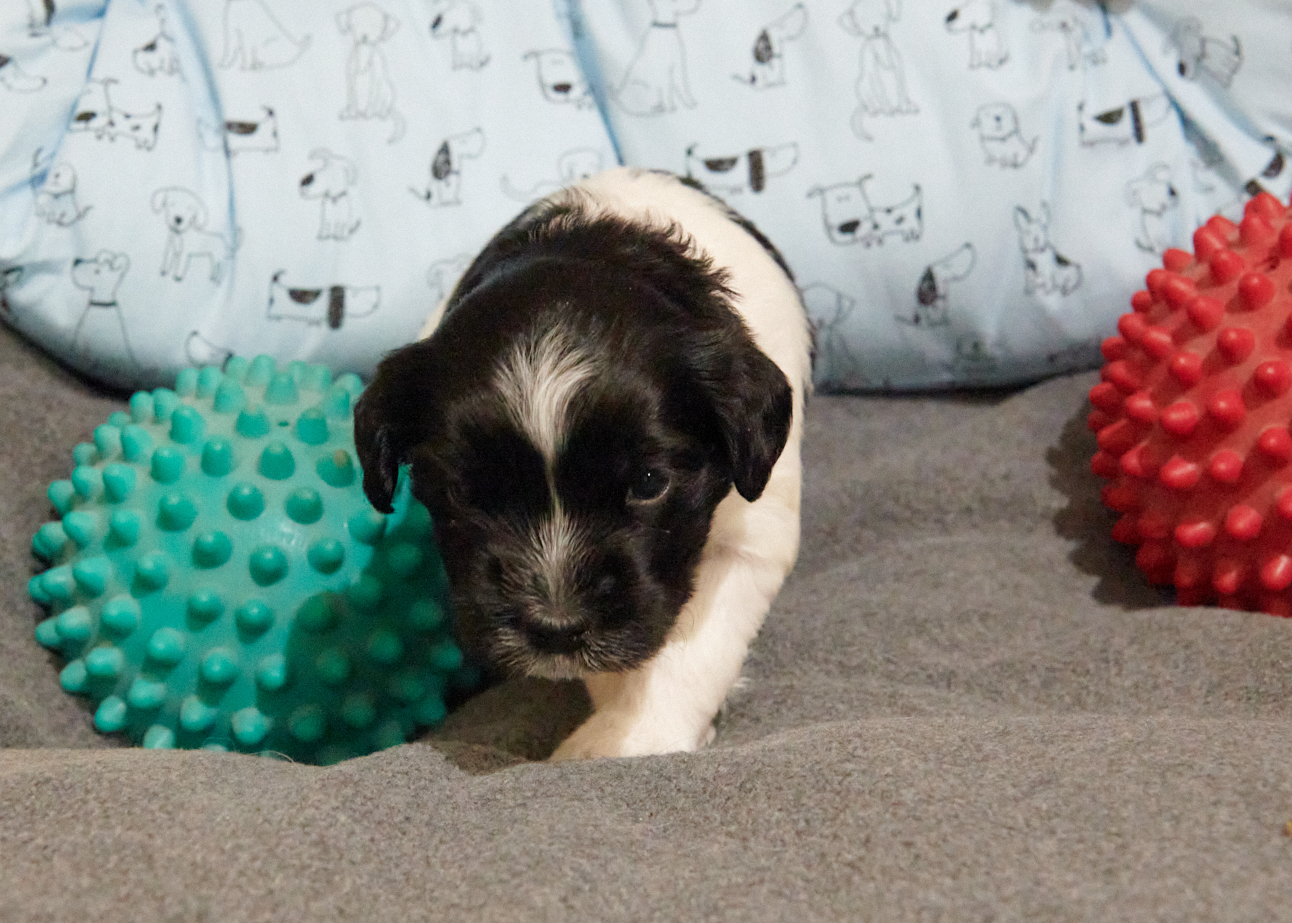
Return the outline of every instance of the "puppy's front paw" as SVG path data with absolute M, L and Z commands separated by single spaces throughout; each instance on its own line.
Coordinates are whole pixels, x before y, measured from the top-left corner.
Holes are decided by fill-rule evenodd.
M 712 723 L 707 723 L 699 730 L 681 727 L 676 724 L 654 723 L 610 710 L 595 713 L 567 738 L 550 757 L 550 762 L 605 757 L 623 757 L 693 751 L 704 747 L 714 739 L 716 731 Z

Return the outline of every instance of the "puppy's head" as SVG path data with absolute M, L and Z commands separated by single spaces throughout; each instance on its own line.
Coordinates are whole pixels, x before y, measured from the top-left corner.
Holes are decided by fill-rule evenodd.
M 749 502 L 760 497 L 789 433 L 793 402 L 786 376 L 760 351 L 731 307 L 721 276 L 690 255 L 677 236 L 613 221 L 578 218 L 566 227 L 521 225 L 523 233 L 509 241 L 505 231 L 467 271 L 436 334 L 387 356 L 355 408 L 355 436 L 368 496 L 378 509 L 389 509 L 401 464 L 411 463 L 413 493 L 431 510 L 451 582 L 459 638 L 470 650 L 515 671 L 563 679 L 635 667 L 658 651 L 690 593 L 716 507 L 734 488 Z

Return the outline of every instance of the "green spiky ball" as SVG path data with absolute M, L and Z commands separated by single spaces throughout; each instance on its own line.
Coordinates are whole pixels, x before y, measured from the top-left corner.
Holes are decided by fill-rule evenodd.
M 75 451 L 72 477 L 51 484 L 48 494 L 61 519 L 40 527 L 32 550 L 51 567 L 31 580 L 30 594 L 52 614 L 35 629 L 38 641 L 66 657 L 62 687 L 95 703 L 95 726 L 104 733 L 122 732 L 145 747 L 198 747 L 281 754 L 302 762 L 331 763 L 405 741 L 416 726 L 435 724 L 445 716 L 444 692 L 474 679 L 447 627 L 447 580 L 426 510 L 403 485 L 391 516 L 380 515 L 365 499 L 354 449 L 352 406 L 363 386 L 354 374 L 333 379 L 327 367 L 293 363 L 280 370 L 270 356 L 181 372 L 174 389 L 139 392 Z

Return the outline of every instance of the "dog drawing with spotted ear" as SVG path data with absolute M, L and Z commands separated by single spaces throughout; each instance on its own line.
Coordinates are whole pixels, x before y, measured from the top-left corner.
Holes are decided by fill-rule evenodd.
M 456 633 L 466 649 L 513 673 L 585 682 L 594 712 L 553 754 L 553 759 L 628 756 L 699 749 L 714 737 L 713 722 L 798 551 L 802 416 L 810 375 L 810 335 L 804 309 L 784 262 L 766 238 L 722 203 L 671 175 L 620 167 L 563 190 L 529 207 L 486 246 L 427 325 L 425 338 L 388 354 L 355 408 L 355 433 L 366 493 L 378 510 L 390 510 L 401 466 L 410 465 L 412 492 L 431 510 L 452 590 Z

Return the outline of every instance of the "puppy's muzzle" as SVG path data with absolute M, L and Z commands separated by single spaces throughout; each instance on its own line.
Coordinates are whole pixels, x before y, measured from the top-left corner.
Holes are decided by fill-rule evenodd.
M 614 556 L 590 554 L 583 550 L 576 562 L 565 562 L 563 566 L 535 567 L 534 560 L 509 560 L 503 555 L 491 555 L 487 566 L 487 577 L 505 600 L 500 622 L 534 653 L 541 655 L 569 655 L 583 651 L 599 630 L 613 627 L 624 615 L 619 611 L 625 586 L 622 564 L 616 564 Z
M 585 647 L 589 625 L 588 620 L 582 617 L 568 618 L 553 618 L 547 615 L 531 611 L 513 610 L 508 617 L 511 628 L 522 636 L 526 645 L 537 655 L 568 655 L 577 653 Z

